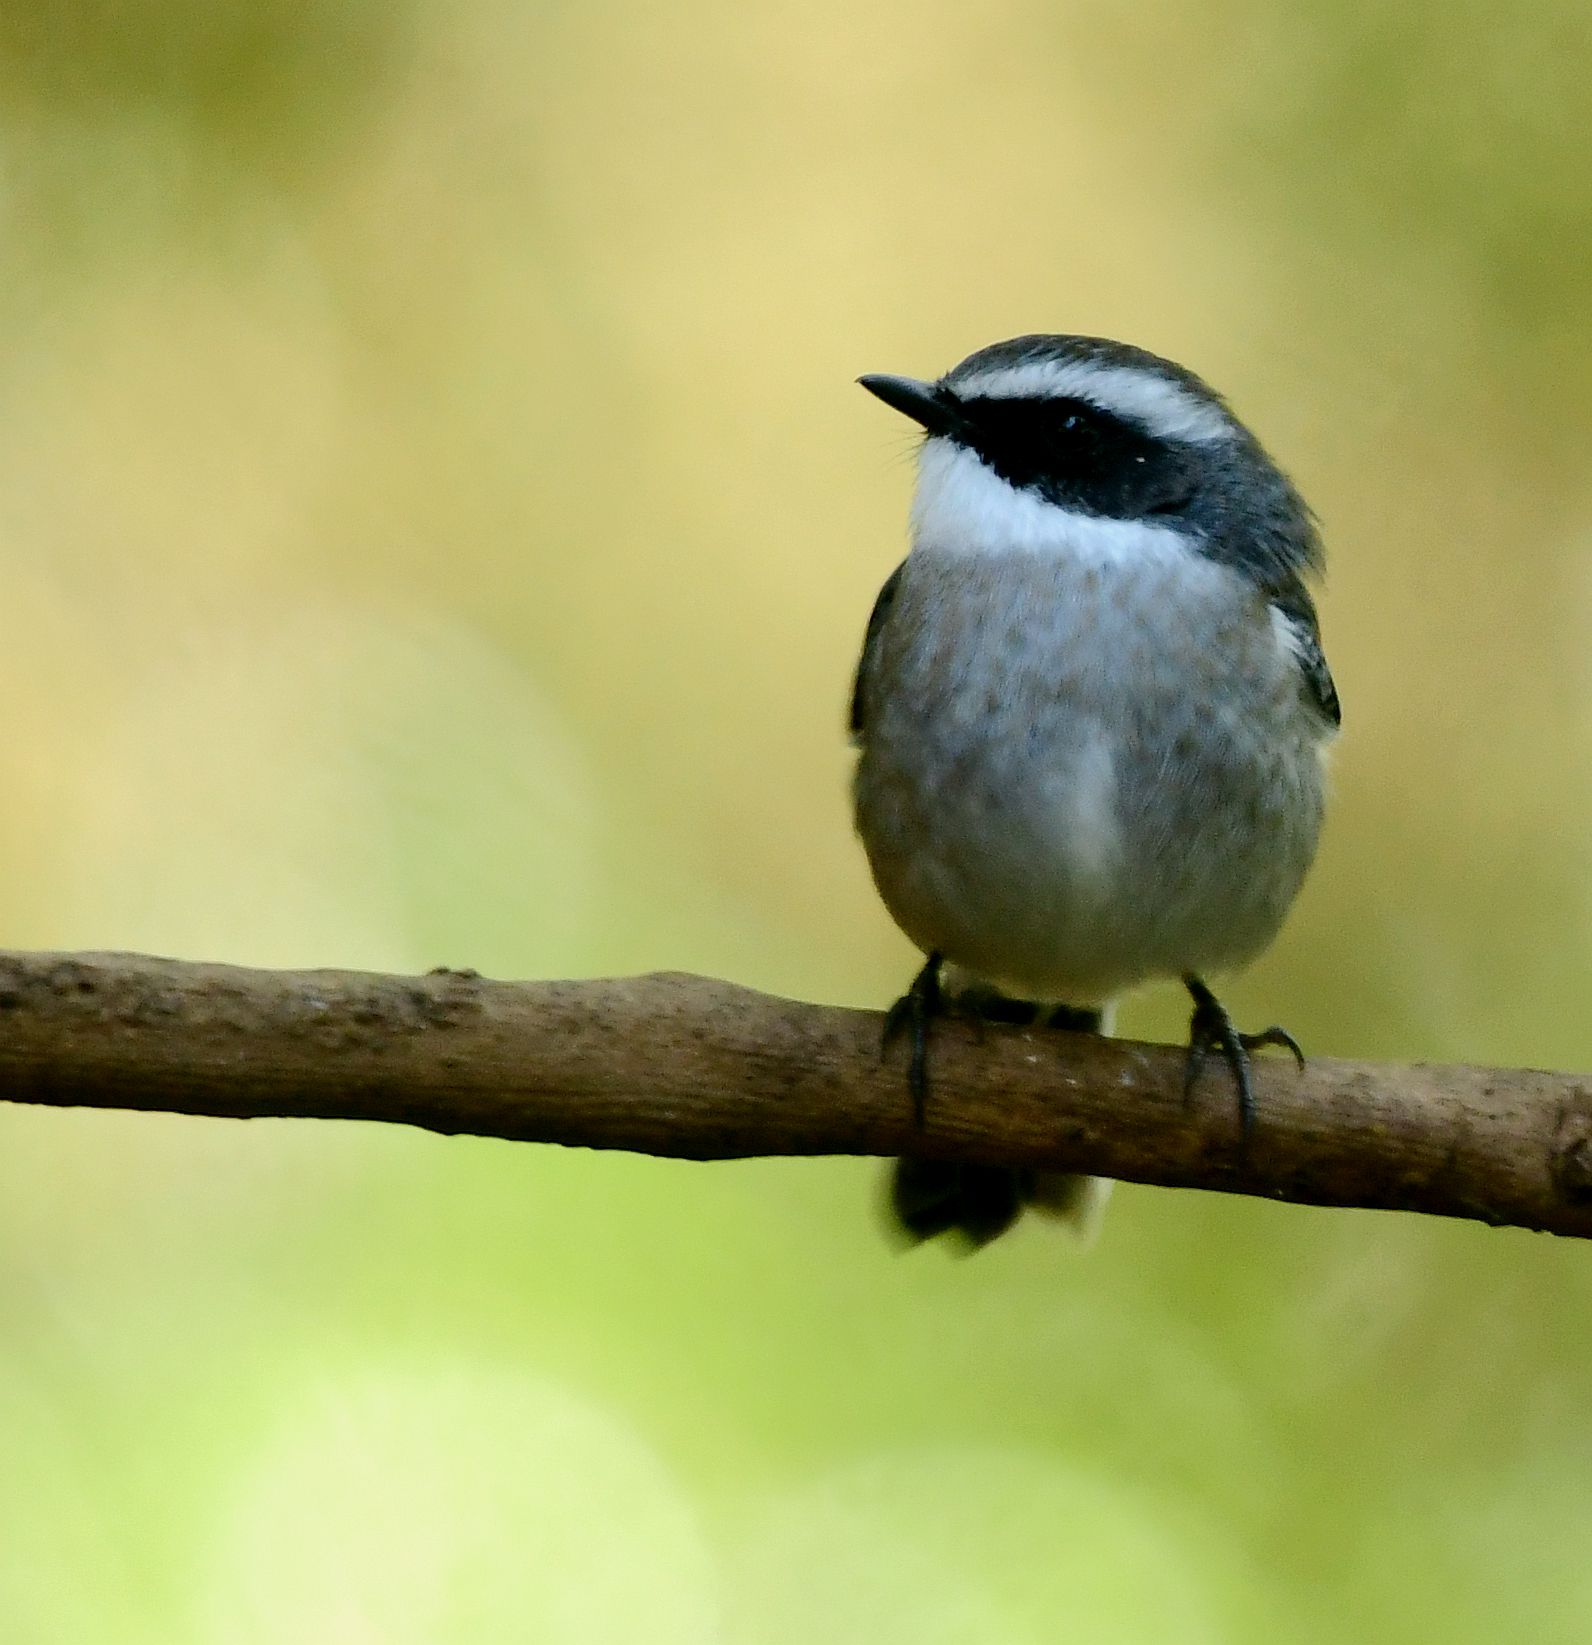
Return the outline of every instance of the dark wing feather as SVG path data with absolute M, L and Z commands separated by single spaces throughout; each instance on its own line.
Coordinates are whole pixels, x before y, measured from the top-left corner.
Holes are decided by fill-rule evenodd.
M 1324 654 L 1316 611 L 1308 591 L 1301 585 L 1272 597 L 1271 604 L 1288 619 L 1296 632 L 1302 683 L 1306 694 L 1324 718 L 1335 727 L 1341 725 L 1341 707 L 1335 684 Z
M 854 678 L 849 709 L 849 730 L 853 741 L 860 741 L 864 733 L 864 703 L 871 658 L 875 644 L 893 605 L 905 562 L 892 572 L 879 592 L 869 617 L 862 649 Z

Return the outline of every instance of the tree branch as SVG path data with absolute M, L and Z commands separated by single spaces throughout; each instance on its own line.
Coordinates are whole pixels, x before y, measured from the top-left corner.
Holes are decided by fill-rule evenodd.
M 1216 1058 L 1186 1105 L 1180 1049 L 948 1020 L 935 1024 L 927 1129 L 914 1129 L 900 1054 L 881 1059 L 878 1013 L 791 1002 L 713 980 L 669 973 L 623 980 L 511 983 L 445 970 L 415 979 L 336 971 L 273 972 L 124 955 L 0 953 L 0 1096 L 15 1102 L 156 1110 L 233 1117 L 280 1116 L 376 1120 L 460 1133 L 702 1159 L 786 1155 L 906 1153 L 1088 1173 L 1318 1204 L 1409 1210 L 1592 1237 L 1592 1077 L 1523 1070 L 1313 1061 L 1302 1073 L 1280 1058 L 1257 1063 L 1258 1127 L 1247 1153 L 1240 1152 L 1232 1085 Z

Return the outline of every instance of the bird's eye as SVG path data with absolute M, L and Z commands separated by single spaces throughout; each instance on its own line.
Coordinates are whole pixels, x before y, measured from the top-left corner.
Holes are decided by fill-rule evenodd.
M 1080 417 L 1076 414 L 1069 414 L 1064 419 L 1062 425 L 1063 431 L 1070 432 L 1074 430 L 1080 425 L 1081 421 Z

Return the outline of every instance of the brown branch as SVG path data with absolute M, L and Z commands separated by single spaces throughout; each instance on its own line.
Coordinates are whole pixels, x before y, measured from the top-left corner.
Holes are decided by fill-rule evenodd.
M 1095 1173 L 1134 1181 L 1228 1191 L 1308 1203 L 1410 1210 L 1592 1237 L 1592 1076 L 1451 1066 L 1373 1065 L 1314 1058 L 1303 1074 L 1281 1058 L 1257 1066 L 1260 1124 L 1246 1156 L 1239 1151 L 1231 1084 L 1215 1065 L 1186 1105 L 1178 1049 L 951 1021 L 936 1024 L 927 1129 L 914 1129 L 899 1055 L 882 1061 L 878 1013 L 791 1002 L 712 980 L 670 973 L 623 980 L 511 983 L 445 970 L 418 979 L 335 971 L 275 972 L 111 954 L 0 954 L 0 1096 L 16 1102 L 159 1110 L 232 1117 L 289 1116 L 404 1122 L 433 1130 L 703 1159 L 774 1155 L 909 1153 Z

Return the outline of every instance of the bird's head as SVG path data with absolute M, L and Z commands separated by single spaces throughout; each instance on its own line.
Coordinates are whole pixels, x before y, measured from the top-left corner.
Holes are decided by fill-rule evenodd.
M 1160 543 L 1197 550 L 1265 581 L 1315 566 L 1320 550 L 1310 515 L 1294 488 L 1218 394 L 1193 372 L 1147 351 L 1107 339 L 1067 335 L 1029 335 L 982 348 L 934 382 L 889 375 L 864 376 L 861 385 L 925 429 L 913 515 L 915 543 L 955 552 L 1041 549 L 1062 534 L 1074 542 L 1093 520 L 1096 539 L 1149 550 Z

